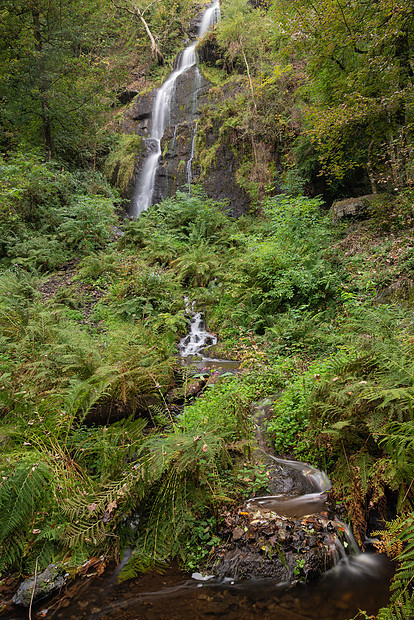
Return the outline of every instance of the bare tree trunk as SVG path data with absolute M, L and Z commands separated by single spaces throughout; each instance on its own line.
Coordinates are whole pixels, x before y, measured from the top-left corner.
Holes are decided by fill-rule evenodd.
M 400 179 L 398 159 L 397 152 L 396 154 L 394 135 L 391 129 L 388 133 L 388 150 L 390 161 L 393 183 L 395 191 L 396 190 L 400 189 Z
M 367 171 L 371 186 L 371 190 L 373 194 L 377 194 L 377 189 L 374 176 L 371 158 L 372 152 L 373 143 L 374 141 L 372 139 L 371 141 L 368 148 L 367 170 Z
M 147 23 L 142 13 L 139 8 L 134 5 L 134 10 L 141 21 L 142 22 L 151 42 L 151 50 L 153 54 L 157 60 L 158 64 L 161 65 L 165 62 L 162 54 L 158 47 L 154 37 L 151 32 Z
M 245 54 L 243 45 L 241 37 L 240 36 L 239 41 L 243 57 L 246 67 L 252 98 L 253 103 L 255 112 L 257 111 L 257 107 L 254 94 L 254 90 L 249 67 L 246 55 Z
M 135 5 L 131 5 L 132 9 L 124 5 L 119 5 L 116 1 L 112 0 L 112 4 L 117 8 L 125 11 L 134 16 L 139 18 L 143 25 L 146 31 L 151 42 L 151 51 L 153 55 L 156 59 L 159 65 L 164 64 L 164 60 L 163 56 L 149 27 L 148 24 L 143 15 L 146 9 L 142 11 Z M 151 2 L 147 7 L 151 5 L 154 2 Z

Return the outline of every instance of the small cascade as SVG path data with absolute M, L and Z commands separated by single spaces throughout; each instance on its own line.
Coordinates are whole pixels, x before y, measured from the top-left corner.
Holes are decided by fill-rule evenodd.
M 264 466 L 268 478 L 266 494 L 251 497 L 232 514 L 228 513 L 222 535 L 225 541 L 217 553 L 212 566 L 216 579 L 208 583 L 212 585 L 228 582 L 236 587 L 247 582 L 254 584 L 263 579 L 268 583 L 290 584 L 298 580 L 309 581 L 334 571 L 333 579 L 342 576 L 352 578 L 365 575 L 366 567 L 370 566 L 374 577 L 383 560 L 360 552 L 350 528 L 336 517 L 329 502 L 330 480 L 324 472 L 307 464 L 274 456 L 267 447 L 268 440 L 266 436 L 265 421 L 272 413 L 272 398 L 253 404 L 253 421 L 256 427 L 257 447 L 254 452 L 256 459 Z
M 181 357 L 185 358 L 193 356 L 197 356 L 202 357 L 202 351 L 211 346 L 215 345 L 217 342 L 217 337 L 205 330 L 205 324 L 201 312 L 194 312 L 194 303 L 190 306 L 187 300 L 187 312 L 190 316 L 190 331 L 186 336 L 182 338 L 179 344 L 179 350 Z
M 177 67 L 169 76 L 158 90 L 153 103 L 152 112 L 152 128 L 150 138 L 146 140 L 147 156 L 137 182 L 131 208 L 131 217 L 136 218 L 152 204 L 156 175 L 161 154 L 161 140 L 170 121 L 171 104 L 174 96 L 175 88 L 178 78 L 196 64 L 196 56 L 195 52 L 196 42 L 192 42 L 179 56 Z M 217 22 L 219 14 L 219 4 L 218 0 L 204 12 L 198 32 L 198 38 L 202 37 L 211 25 Z M 195 94 L 198 90 L 200 75 L 197 70 L 194 90 Z

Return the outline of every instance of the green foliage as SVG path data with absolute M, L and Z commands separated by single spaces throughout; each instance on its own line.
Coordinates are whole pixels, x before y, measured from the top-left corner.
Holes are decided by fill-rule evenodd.
M 375 534 L 381 534 L 387 539 L 391 539 L 403 545 L 403 550 L 396 555 L 391 556 L 398 561 L 397 569 L 391 584 L 391 602 L 386 608 L 382 608 L 377 616 L 379 620 L 409 620 L 412 616 L 414 609 L 411 590 L 411 585 L 413 580 L 414 568 L 414 550 L 413 546 L 414 526 L 414 514 L 410 513 L 387 524 L 387 530 L 383 532 L 378 532 Z
M 85 196 L 80 195 L 73 197 L 70 205 L 63 213 L 62 222 L 57 230 L 57 235 L 59 239 L 66 244 L 70 250 L 75 250 L 82 253 L 95 251 L 104 247 L 109 241 L 111 234 L 111 227 L 114 223 L 114 218 L 113 201 L 108 198 L 97 196 Z
M 118 188 L 122 196 L 126 196 L 131 188 L 134 178 L 134 173 L 135 167 L 139 153 L 142 147 L 142 141 L 141 137 L 134 134 L 117 134 L 115 142 L 105 162 L 104 171 L 111 184 Z
M 159 313 L 169 313 L 173 310 L 178 311 L 182 309 L 184 304 L 181 289 L 176 283 L 171 273 L 162 268 L 149 266 L 145 263 L 132 260 L 125 260 L 122 265 L 121 276 L 113 286 L 111 290 L 109 299 L 117 301 L 116 306 L 111 312 L 115 311 L 122 319 L 134 321 L 142 317 L 155 316 Z
M 44 271 L 55 268 L 61 263 L 76 255 L 103 248 L 109 241 L 114 220 L 114 194 L 108 186 L 102 182 L 99 195 L 90 191 L 92 177 L 82 179 L 79 175 L 71 174 L 55 162 L 46 162 L 36 155 L 16 153 L 11 155 L 8 160 L 0 160 L 1 177 L 0 186 L 0 194 L 2 201 L 1 213 L 5 216 L 0 220 L 0 258 L 6 265 L 15 264 L 28 269 L 40 269 Z M 98 174 L 96 180 L 101 180 Z
M 266 328 L 272 328 L 275 322 L 275 315 L 293 308 L 298 309 L 321 310 L 337 294 L 339 286 L 339 275 L 334 267 L 323 254 L 323 249 L 332 237 L 332 226 L 319 212 L 320 200 L 301 197 L 289 197 L 283 195 L 266 201 L 264 208 L 267 217 L 265 225 L 259 234 L 250 236 L 246 252 L 240 253 L 233 270 L 225 280 L 223 293 L 220 297 L 219 304 L 214 310 L 214 317 L 219 316 L 232 321 L 238 326 L 253 328 L 258 333 L 263 334 Z
M 47 500 L 48 489 L 51 477 L 50 469 L 45 462 L 41 460 L 42 454 L 34 454 L 28 459 L 22 459 L 4 469 L 2 481 L 0 488 L 0 513 L 1 517 L 0 540 L 2 544 L 2 553 L 0 557 L 0 571 L 3 571 L 16 563 L 20 563 L 24 552 L 26 536 L 33 538 L 32 532 L 27 531 L 33 519 L 43 508 Z
M 46 152 L 79 164 L 88 162 L 101 153 L 105 145 L 104 133 L 101 129 L 107 113 L 107 103 L 112 100 L 111 90 L 124 72 L 117 62 L 107 63 L 105 57 L 121 34 L 113 25 L 114 20 L 107 18 L 112 6 L 108 1 L 103 3 L 90 0 L 82 5 L 71 1 L 60 7 L 41 1 L 31 7 L 21 2 L 6 5 L 2 11 L 0 56 L 1 60 L 1 88 L 0 93 L 6 112 L 7 124 L 1 128 L 3 134 L 15 133 L 35 146 L 43 146 Z M 32 93 L 28 99 L 27 92 Z
M 214 547 L 221 543 L 221 539 L 215 534 L 216 528 L 215 518 L 211 517 L 207 519 L 198 521 L 196 526 L 191 530 L 189 538 L 185 544 L 183 556 L 185 560 L 184 568 L 189 571 L 194 570 L 201 566 L 203 562 L 207 559 Z
M 308 132 L 315 143 L 324 171 L 338 178 L 343 177 L 347 170 L 364 168 L 372 186 L 402 188 L 410 177 L 412 164 L 406 150 L 411 140 L 411 105 L 412 15 L 407 6 L 398 8 L 391 2 L 384 0 L 375 6 L 365 1 L 344 5 L 327 0 L 317 0 L 311 12 L 307 2 L 300 0 L 293 2 L 283 0 L 272 7 L 271 12 L 280 23 L 288 36 L 284 37 L 282 46 L 289 57 L 294 53 L 302 56 L 306 61 L 307 79 L 302 89 Z M 302 32 L 302 37 L 289 37 L 291 32 Z

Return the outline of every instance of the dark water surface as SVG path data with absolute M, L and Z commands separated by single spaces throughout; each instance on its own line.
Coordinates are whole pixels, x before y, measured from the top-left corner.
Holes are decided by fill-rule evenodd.
M 316 582 L 288 587 L 277 586 L 268 582 L 247 582 L 239 584 L 203 585 L 190 578 L 186 579 L 176 566 L 171 568 L 163 575 L 150 572 L 137 579 L 118 584 L 113 576 L 104 575 L 93 580 L 85 579 L 79 583 L 73 602 L 63 592 L 58 602 L 38 604 L 32 612 L 32 619 L 49 618 L 64 620 L 96 620 L 104 618 L 110 620 L 167 620 L 224 618 L 230 620 L 343 620 L 356 617 L 360 608 L 372 614 L 387 603 L 389 581 L 392 574 L 392 566 L 385 556 L 365 553 L 341 563 Z M 27 611 L 8 618 L 28 618 Z

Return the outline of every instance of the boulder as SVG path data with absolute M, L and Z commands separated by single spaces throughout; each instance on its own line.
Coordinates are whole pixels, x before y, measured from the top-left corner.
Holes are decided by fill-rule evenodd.
M 42 573 L 27 579 L 22 582 L 12 600 L 14 604 L 26 607 L 30 606 L 32 600 L 34 602 L 49 595 L 56 590 L 60 589 L 66 583 L 68 574 L 64 568 L 60 565 L 54 564 L 50 564 Z
M 298 580 L 307 581 L 317 578 L 337 562 L 339 540 L 343 539 L 342 524 L 321 515 L 314 515 L 299 519 L 281 517 L 273 512 L 254 512 L 243 507 L 231 512 L 223 512 L 222 517 L 223 523 L 220 534 L 224 542 L 216 549 L 208 570 L 220 579 L 229 578 L 233 580 L 270 579 L 277 583 L 294 582 Z
M 367 195 L 361 196 L 354 198 L 349 198 L 334 202 L 330 210 L 331 217 L 334 222 L 338 222 L 344 219 L 348 219 L 352 218 L 357 219 L 367 219 L 371 214 L 373 204 L 380 199 L 378 194 L 369 194 Z

